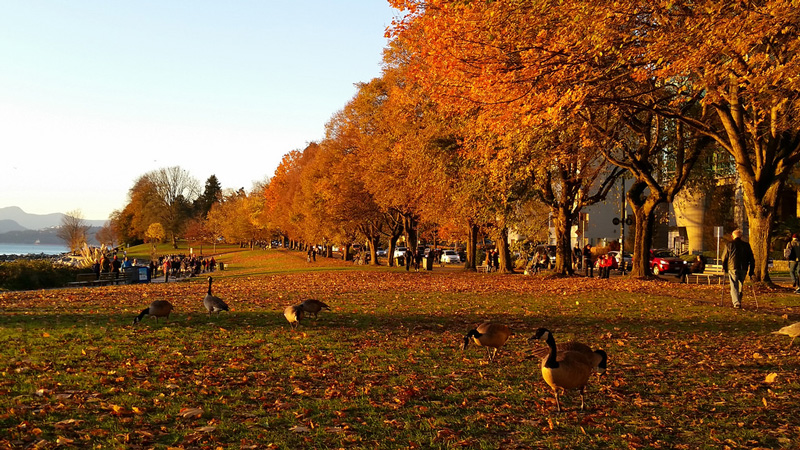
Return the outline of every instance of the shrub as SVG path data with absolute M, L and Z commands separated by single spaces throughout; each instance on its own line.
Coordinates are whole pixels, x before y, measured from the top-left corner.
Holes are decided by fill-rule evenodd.
M 60 287 L 66 286 L 68 282 L 75 280 L 76 276 L 81 270 L 73 267 L 65 266 L 55 266 L 51 261 L 45 260 L 18 260 L 11 262 L 0 263 L 0 289 L 7 290 L 29 290 Z

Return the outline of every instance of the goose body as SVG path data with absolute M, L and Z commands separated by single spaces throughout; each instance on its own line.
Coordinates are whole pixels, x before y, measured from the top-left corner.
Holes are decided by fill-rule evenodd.
M 507 326 L 502 324 L 488 322 L 484 322 L 474 329 L 468 331 L 464 337 L 461 346 L 461 350 L 465 350 L 471 341 L 478 346 L 486 347 L 487 352 L 487 356 L 490 362 L 494 359 L 499 348 L 503 346 L 507 341 L 509 337 L 513 334 Z
M 542 377 L 551 388 L 554 394 L 558 411 L 560 412 L 560 406 L 558 390 L 579 389 L 581 397 L 581 409 L 584 409 L 585 403 L 584 392 L 593 368 L 590 358 L 583 352 L 571 350 L 558 352 L 554 337 L 549 330 L 540 328 L 534 336 L 538 339 L 545 340 L 549 348 L 548 356 L 542 360 L 541 365 Z
M 157 322 L 160 317 L 168 317 L 170 313 L 174 308 L 172 304 L 165 300 L 156 300 L 151 303 L 147 308 L 143 309 L 139 315 L 135 317 L 133 323 L 135 324 L 141 321 L 145 316 L 150 315 L 155 317 Z
M 211 290 L 212 282 L 212 277 L 208 277 L 208 288 L 207 293 L 203 300 L 203 303 L 210 316 L 212 312 L 230 311 L 228 305 L 220 298 L 213 295 Z
M 599 374 L 604 374 L 607 368 L 607 353 L 603 350 L 593 350 L 587 345 L 579 342 L 571 341 L 564 343 L 557 343 L 556 348 L 558 353 L 569 351 L 574 351 L 584 354 L 590 361 L 594 370 Z M 535 357 L 541 359 L 547 357 L 549 353 L 549 347 L 535 349 L 532 353 L 531 357 Z M 539 339 L 534 335 L 529 340 L 529 342 Z
M 300 304 L 304 312 L 313 314 L 315 319 L 316 319 L 319 312 L 324 309 L 330 311 L 331 309 L 327 304 L 321 301 L 314 299 L 307 299 Z
M 284 311 L 284 315 L 287 320 L 293 329 L 299 327 L 299 321 L 304 318 L 304 310 L 301 304 L 295 305 L 287 306 Z
M 792 339 L 789 345 L 790 348 L 794 341 L 800 334 L 800 322 L 799 322 L 786 326 L 777 331 L 772 332 L 772 334 L 785 335 L 792 337 Z

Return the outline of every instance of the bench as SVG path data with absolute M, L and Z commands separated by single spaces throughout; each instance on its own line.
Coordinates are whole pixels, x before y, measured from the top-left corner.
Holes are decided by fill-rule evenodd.
M 709 264 L 711 265 L 706 265 L 704 272 L 700 273 L 692 273 L 687 275 L 687 280 L 691 280 L 691 277 L 694 277 L 695 282 L 699 284 L 700 280 L 704 278 L 707 280 L 707 284 L 711 284 L 712 279 L 718 281 L 718 284 L 721 284 L 726 274 L 721 265 Z
M 70 286 L 88 286 L 92 284 L 97 279 L 97 275 L 94 273 L 79 273 L 76 277 L 76 281 L 67 283 Z
M 118 284 L 124 284 L 126 280 L 121 273 L 117 276 L 112 272 L 101 272 L 99 278 L 92 282 L 92 285 L 101 286 L 111 285 Z

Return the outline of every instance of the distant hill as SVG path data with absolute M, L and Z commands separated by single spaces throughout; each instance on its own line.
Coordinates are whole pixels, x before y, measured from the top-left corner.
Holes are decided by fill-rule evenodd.
M 4 233 L 12 231 L 21 231 L 26 229 L 16 222 L 16 221 L 8 219 L 0 220 L 0 233 Z
M 64 241 L 56 235 L 57 230 L 53 228 L 39 230 L 21 230 L 9 231 L 4 233 L 0 233 L 0 243 L 11 244 L 31 244 L 36 243 L 48 245 L 65 245 Z M 95 238 L 95 233 L 100 229 L 97 227 L 91 227 L 87 232 L 87 243 L 96 246 L 100 244 Z
M 10 231 L 33 230 L 40 230 L 60 226 L 64 213 L 54 213 L 41 215 L 27 213 L 20 208 L 15 206 L 6 207 L 0 208 L 0 233 L 4 233 Z M 105 224 L 105 220 L 85 220 L 86 224 L 90 226 L 101 227 Z M 6 225 L 13 227 L 12 221 L 18 228 L 5 228 Z

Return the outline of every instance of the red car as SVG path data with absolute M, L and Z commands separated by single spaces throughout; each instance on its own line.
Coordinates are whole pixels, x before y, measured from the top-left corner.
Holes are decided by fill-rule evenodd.
M 652 273 L 656 275 L 663 273 L 672 272 L 677 273 L 687 262 L 676 256 L 671 250 L 651 250 L 650 261 L 649 263 Z

